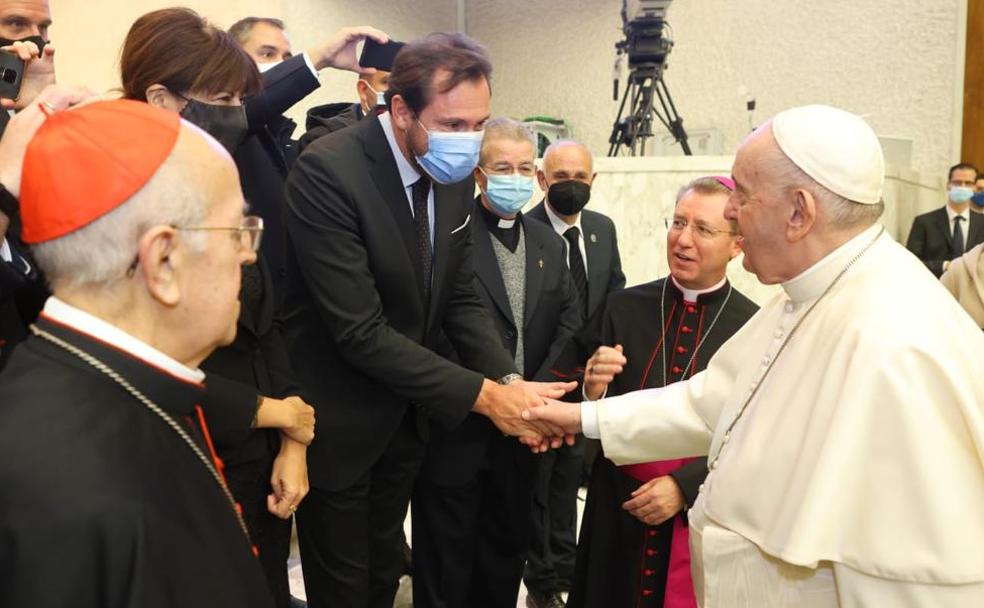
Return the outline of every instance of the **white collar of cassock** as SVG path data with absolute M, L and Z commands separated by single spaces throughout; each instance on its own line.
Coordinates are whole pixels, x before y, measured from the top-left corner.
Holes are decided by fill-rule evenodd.
M 670 277 L 674 284 L 683 294 L 684 301 L 696 303 L 698 296 L 716 291 L 722 288 L 725 284 L 727 280 L 727 277 L 722 278 L 718 283 L 708 288 L 697 290 L 690 289 L 683 287 L 671 274 Z
M 206 376 L 201 370 L 190 368 L 120 329 L 93 315 L 52 296 L 46 301 L 42 314 L 49 319 L 97 339 L 129 354 L 180 379 L 200 384 Z
M 881 224 L 876 223 L 839 247 L 791 280 L 782 283 L 782 287 L 790 299 L 797 304 L 817 299 L 844 268 L 852 258 L 862 251 L 875 237 L 882 228 Z

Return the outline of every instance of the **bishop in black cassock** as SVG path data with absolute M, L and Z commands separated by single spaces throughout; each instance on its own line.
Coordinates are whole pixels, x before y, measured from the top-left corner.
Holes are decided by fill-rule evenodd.
M 657 526 L 648 526 L 621 508 L 635 490 L 657 475 L 672 475 L 690 507 L 707 472 L 706 457 L 619 467 L 600 454 L 594 463 L 580 533 L 573 588 L 567 606 L 588 607 L 672 606 L 662 600 L 680 592 L 676 587 L 690 584 L 685 515 L 684 511 Z M 645 388 L 659 387 L 687 378 L 704 369 L 712 354 L 754 314 L 758 307 L 727 282 L 688 301 L 673 280 L 666 278 L 611 294 L 602 315 L 596 315 L 587 331 L 589 351 L 603 345 L 621 344 L 628 360 L 624 369 L 608 387 L 607 397 Z

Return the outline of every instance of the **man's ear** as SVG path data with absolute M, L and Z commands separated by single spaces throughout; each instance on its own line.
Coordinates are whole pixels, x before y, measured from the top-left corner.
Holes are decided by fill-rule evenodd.
M 541 169 L 537 169 L 537 180 L 540 188 L 542 192 L 546 195 L 548 188 L 545 172 Z
M 593 185 L 593 183 L 598 174 L 596 173 L 598 172 L 594 172 L 591 177 L 588 183 L 589 185 Z
M 743 251 L 742 246 L 743 239 L 740 235 L 733 238 L 733 241 L 730 248 L 729 256 L 729 260 L 732 260 L 739 256 Z
M 394 95 L 391 100 L 390 107 L 391 120 L 399 129 L 405 132 L 409 130 L 415 119 L 412 111 L 401 95 Z
M 137 273 L 142 277 L 148 291 L 152 297 L 166 307 L 174 307 L 179 303 L 182 295 L 179 280 L 181 269 L 181 256 L 176 247 L 176 230 L 169 226 L 157 226 L 144 233 L 140 240 L 138 251 L 138 266 Z
M 803 189 L 798 189 L 794 191 L 792 207 L 787 223 L 786 232 L 787 239 L 790 243 L 797 242 L 805 237 L 811 231 L 817 220 L 817 201 L 811 193 Z

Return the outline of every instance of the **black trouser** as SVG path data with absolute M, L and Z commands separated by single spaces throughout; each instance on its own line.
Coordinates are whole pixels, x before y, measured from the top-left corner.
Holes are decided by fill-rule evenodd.
M 283 520 L 269 513 L 267 506 L 267 496 L 272 492 L 270 481 L 272 470 L 272 459 L 253 463 L 227 465 L 225 475 L 231 492 L 242 508 L 242 513 L 253 544 L 259 551 L 259 559 L 277 606 L 281 608 L 289 608 L 290 593 L 287 568 L 290 546 L 291 520 Z
M 414 571 L 413 580 L 413 608 L 515 608 L 529 544 L 530 509 L 537 462 L 537 458 L 514 438 L 504 436 L 489 424 L 490 429 L 485 460 L 477 474 L 462 483 L 451 484 L 425 472 L 417 480 L 412 503 Z
M 413 484 L 423 457 L 424 445 L 416 430 L 415 413 L 411 408 L 393 438 L 377 462 L 349 487 L 330 491 L 314 486 L 297 512 L 298 532 L 307 600 L 310 608 L 392 608 L 402 569 L 402 530 Z
M 532 504 L 532 536 L 523 579 L 529 591 L 540 594 L 569 591 L 573 577 L 576 554 L 577 491 L 582 477 L 583 438 L 579 437 L 574 446 L 565 445 L 542 456 Z

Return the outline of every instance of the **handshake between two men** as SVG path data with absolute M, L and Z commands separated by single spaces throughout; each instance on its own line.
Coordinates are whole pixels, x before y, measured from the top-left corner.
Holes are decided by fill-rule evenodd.
M 552 448 L 558 448 L 564 443 L 573 445 L 576 435 L 581 432 L 580 403 L 563 403 L 558 400 L 578 386 L 577 382 L 532 382 L 519 379 L 504 385 L 486 379 L 473 408 L 475 412 L 485 415 L 505 434 L 517 437 L 535 453 L 542 453 Z M 595 400 L 604 396 L 608 385 L 623 370 L 626 360 L 620 345 L 613 347 L 601 346 L 586 363 L 584 378 L 584 396 L 590 400 Z

